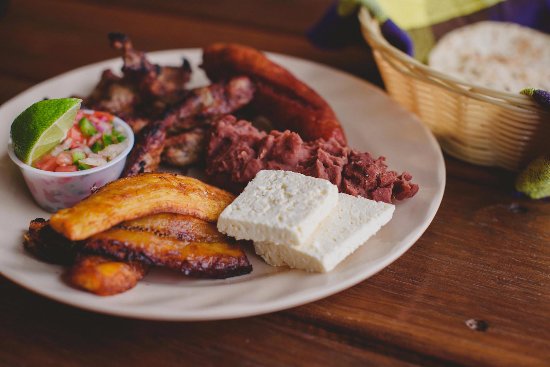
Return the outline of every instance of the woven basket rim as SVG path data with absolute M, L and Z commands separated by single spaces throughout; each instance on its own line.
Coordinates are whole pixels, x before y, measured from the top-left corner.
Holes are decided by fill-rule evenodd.
M 487 103 L 491 103 L 491 101 L 486 101 L 486 98 L 501 100 L 513 104 L 509 107 L 518 107 L 525 110 L 538 111 L 543 109 L 529 97 L 518 93 L 505 92 L 468 82 L 438 71 L 406 54 L 392 45 L 381 35 L 378 21 L 372 17 L 367 9 L 362 7 L 358 15 L 359 20 L 364 30 L 364 34 L 373 48 L 373 50 L 383 50 L 391 56 L 403 63 L 412 65 L 428 75 L 442 80 L 446 83 L 459 84 L 462 88 L 456 86 L 452 89 L 457 93 L 468 96 L 472 98 L 481 99 L 473 94 L 476 93 L 481 93 Z M 436 84 L 434 81 L 429 82 Z

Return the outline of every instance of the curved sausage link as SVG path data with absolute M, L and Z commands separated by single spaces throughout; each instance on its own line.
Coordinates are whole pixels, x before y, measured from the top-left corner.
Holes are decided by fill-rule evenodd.
M 239 75 L 245 75 L 251 78 L 257 87 L 252 104 L 280 130 L 289 130 L 299 133 L 304 140 L 309 141 L 321 138 L 326 140 L 333 138 L 346 145 L 346 139 L 341 125 L 332 109 L 322 97 L 284 68 L 268 59 L 262 52 L 252 48 L 236 44 L 230 44 L 216 43 L 203 49 L 203 62 L 202 66 L 211 80 L 216 81 L 222 80 Z

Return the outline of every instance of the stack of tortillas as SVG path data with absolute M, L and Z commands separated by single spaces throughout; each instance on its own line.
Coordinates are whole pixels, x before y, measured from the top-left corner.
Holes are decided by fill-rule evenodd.
M 502 91 L 517 93 L 522 89 L 528 87 L 550 90 L 550 36 L 534 30 L 511 23 L 485 21 L 459 28 L 445 35 L 437 44 L 432 51 L 429 58 L 429 65 L 437 70 L 474 84 Z

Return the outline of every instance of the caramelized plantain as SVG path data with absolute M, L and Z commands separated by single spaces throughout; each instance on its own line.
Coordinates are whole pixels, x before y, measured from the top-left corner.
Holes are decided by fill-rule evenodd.
M 79 255 L 74 264 L 65 275 L 67 282 L 76 287 L 101 296 L 107 296 L 121 293 L 134 287 L 140 279 L 142 279 L 148 270 L 148 266 L 142 263 L 136 261 L 128 262 L 122 262 L 96 255 Z
M 24 236 L 24 248 L 42 261 L 63 265 L 72 265 L 66 276 L 66 280 L 76 287 L 87 290 L 98 295 L 110 295 L 123 292 L 135 286 L 144 275 L 148 266 L 137 262 L 125 263 L 112 260 L 101 256 L 80 254 L 78 252 L 81 248 L 80 243 L 71 241 L 67 239 L 52 229 L 48 221 L 38 217 L 30 223 L 29 230 Z
M 143 231 L 152 232 L 160 236 L 164 236 L 191 242 L 223 242 L 228 238 L 218 231 L 216 225 L 194 217 L 186 215 L 167 213 L 161 213 L 121 223 L 118 227 L 135 231 Z
M 232 194 L 189 177 L 166 173 L 148 173 L 125 178 L 109 183 L 90 196 L 71 208 L 60 210 L 51 217 L 50 222 L 53 229 L 72 240 L 82 240 L 108 229 L 124 221 L 159 213 L 174 213 L 190 215 L 214 223 L 223 209 L 232 202 L 234 198 Z
M 50 263 L 62 265 L 68 265 L 73 263 L 77 253 L 77 244 L 67 239 L 52 229 L 48 221 L 42 218 L 38 218 L 31 221 L 28 232 L 24 234 L 24 240 L 23 244 L 25 249 L 40 260 Z
M 225 278 L 249 273 L 252 268 L 244 252 L 238 244 L 232 242 L 227 238 L 212 242 L 186 241 L 144 230 L 133 230 L 122 228 L 113 228 L 95 235 L 86 241 L 84 246 L 85 250 L 94 253 L 110 256 L 123 261 L 139 261 L 151 265 L 167 267 L 191 276 L 211 278 Z

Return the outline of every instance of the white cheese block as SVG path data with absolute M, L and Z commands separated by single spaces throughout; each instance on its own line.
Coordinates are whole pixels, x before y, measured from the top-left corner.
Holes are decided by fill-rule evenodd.
M 337 207 L 323 222 L 307 243 L 296 247 L 265 242 L 254 242 L 256 253 L 262 257 L 268 264 L 276 266 L 287 266 L 313 272 L 327 272 L 331 270 L 372 236 L 391 219 L 395 206 L 387 203 L 374 201 L 341 193 L 339 197 Z
M 217 226 L 219 231 L 240 240 L 265 241 L 293 246 L 301 245 L 307 240 L 326 216 L 336 207 L 338 199 L 338 191 L 336 186 L 326 180 L 315 178 L 292 172 L 276 170 L 262 170 L 256 176 L 246 187 L 244 191 L 219 215 Z

